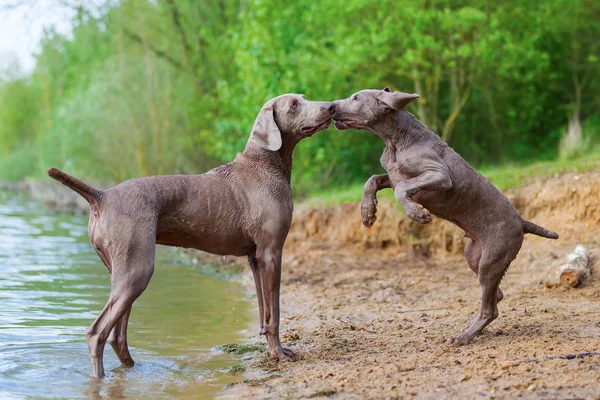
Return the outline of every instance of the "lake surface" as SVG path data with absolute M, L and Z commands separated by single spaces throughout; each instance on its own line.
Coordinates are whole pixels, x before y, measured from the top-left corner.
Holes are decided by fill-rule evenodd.
M 147 289 L 134 304 L 129 324 L 128 339 L 131 354 L 137 364 L 132 368 L 122 367 L 108 343 L 104 355 L 106 378 L 99 383 L 90 378 L 91 370 L 84 333 L 105 305 L 110 289 L 110 280 L 106 269 L 93 250 L 87 238 L 87 218 L 53 213 L 38 204 L 27 201 L 24 196 L 0 192 L 0 399 L 38 398 L 192 398 L 196 399 L 211 398 L 225 385 L 240 378 L 227 372 L 237 361 L 235 357 L 215 350 L 216 346 L 240 340 L 254 320 L 254 310 L 237 283 L 208 276 L 201 268 L 169 262 L 168 252 L 159 247 L 154 275 Z

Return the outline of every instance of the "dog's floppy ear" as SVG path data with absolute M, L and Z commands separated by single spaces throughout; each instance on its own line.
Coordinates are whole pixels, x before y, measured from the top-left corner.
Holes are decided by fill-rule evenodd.
M 419 95 L 414 93 L 412 94 L 401 92 L 391 92 L 389 88 L 387 87 L 382 90 L 379 96 L 379 100 L 394 110 L 398 110 L 403 109 L 413 100 L 420 97 Z
M 256 119 L 251 134 L 251 139 L 261 147 L 271 151 L 276 151 L 280 149 L 282 145 L 282 140 L 281 133 L 274 119 L 274 112 L 273 107 L 270 105 L 264 107 L 261 110 Z

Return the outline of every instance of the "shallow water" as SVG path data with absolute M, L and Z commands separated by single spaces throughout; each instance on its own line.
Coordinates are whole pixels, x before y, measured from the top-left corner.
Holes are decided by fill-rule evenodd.
M 20 196 L 0 192 L 0 399 L 35 398 L 210 398 L 226 384 L 237 378 L 226 370 L 236 362 L 235 357 L 216 351 L 215 346 L 241 340 L 240 331 L 246 329 L 252 320 L 251 306 L 236 283 L 214 278 L 202 273 L 200 268 L 169 263 L 167 253 L 159 248 L 153 277 L 147 289 L 135 303 L 130 318 L 128 334 L 129 347 L 136 364 L 133 368 L 122 367 L 110 346 L 106 346 L 104 359 L 107 377 L 99 384 L 90 378 L 91 371 L 85 339 L 85 331 L 102 309 L 109 295 L 110 283 L 107 270 L 93 250 L 87 238 L 87 217 L 53 214 Z

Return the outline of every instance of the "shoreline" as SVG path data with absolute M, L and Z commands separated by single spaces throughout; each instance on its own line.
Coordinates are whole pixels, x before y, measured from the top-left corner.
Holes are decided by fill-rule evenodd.
M 242 264 L 233 257 L 224 257 L 201 252 L 196 250 L 173 247 L 162 246 L 164 261 L 176 264 L 183 264 L 194 268 L 199 274 L 222 280 L 229 281 L 237 286 L 235 290 L 248 305 L 250 312 L 248 325 L 239 325 L 239 329 L 231 333 L 237 337 L 234 342 L 228 343 L 224 342 L 212 348 L 212 358 L 226 356 L 230 361 L 225 369 L 214 370 L 230 376 L 224 382 L 236 382 L 242 379 L 240 372 L 245 368 L 241 368 L 241 357 L 226 350 L 227 346 L 233 343 L 244 346 L 250 343 L 260 342 L 257 338 L 251 339 L 251 332 L 258 332 L 257 323 L 258 319 L 256 303 L 252 278 L 248 279 L 242 270 Z M 53 185 L 54 182 L 45 183 L 40 186 L 26 182 L 13 183 L 0 183 L 0 195 L 18 198 L 36 203 L 46 207 L 48 213 L 64 213 L 79 216 L 89 216 L 89 204 L 78 195 L 62 185 Z M 221 382 L 220 392 L 231 383 Z
M 280 363 L 267 359 L 265 351 L 253 351 L 242 356 L 239 381 L 223 388 L 217 398 L 329 398 L 473 397 L 514 398 L 595 397 L 597 391 L 589 385 L 600 374 L 600 356 L 594 355 L 580 359 L 564 359 L 559 357 L 597 351 L 599 336 L 596 321 L 600 311 L 600 283 L 595 280 L 580 289 L 560 286 L 557 271 L 576 244 L 584 244 L 595 261 L 600 255 L 600 169 L 579 173 L 568 173 L 534 180 L 505 194 L 524 217 L 559 232 L 561 239 L 557 242 L 529 235 L 502 283 L 506 298 L 499 306 L 500 316 L 470 345 L 458 348 L 444 345 L 448 337 L 459 332 L 478 310 L 480 286 L 464 260 L 462 231 L 447 222 L 436 219 L 425 227 L 409 221 L 394 203 L 382 200 L 379 206 L 377 223 L 368 230 L 361 226 L 357 202 L 328 207 L 297 205 L 284 251 L 281 298 L 281 337 L 284 344 L 299 354 L 300 360 L 294 363 Z M 254 283 L 245 258 L 215 256 L 193 250 L 182 250 L 185 257 L 235 271 L 253 303 Z M 265 343 L 263 338 L 253 333 L 240 342 Z M 596 260 L 592 276 L 600 275 L 600 266 Z

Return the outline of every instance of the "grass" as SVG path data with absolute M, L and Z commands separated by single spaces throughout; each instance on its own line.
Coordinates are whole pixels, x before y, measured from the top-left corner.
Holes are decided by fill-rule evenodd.
M 250 353 L 259 352 L 264 354 L 258 356 L 258 358 L 251 358 L 253 366 L 264 371 L 272 372 L 281 369 L 281 364 L 269 356 L 266 352 L 266 347 L 265 343 L 258 343 L 244 344 L 231 343 L 219 346 L 216 348 L 227 353 L 240 355 Z M 239 362 L 231 367 L 228 372 L 232 374 L 239 374 L 247 371 L 244 362 Z
M 280 369 L 282 364 L 272 358 L 268 355 L 265 355 L 259 359 L 254 365 L 258 368 L 262 370 L 271 372 L 276 371 Z
M 541 161 L 528 164 L 511 164 L 478 168 L 479 171 L 497 187 L 502 190 L 520 186 L 525 184 L 534 178 L 550 176 L 566 172 L 581 172 L 600 167 L 600 149 L 596 149 L 585 155 L 570 160 Z M 364 182 L 341 188 L 312 193 L 310 197 L 301 203 L 310 206 L 331 206 L 347 202 L 356 202 L 362 199 Z M 394 200 L 393 191 L 385 188 L 376 195 L 379 200 L 383 199 Z
M 234 365 L 227 371 L 231 374 L 238 374 L 242 373 L 246 371 L 246 368 L 243 363 L 238 363 Z
M 218 349 L 227 353 L 236 354 L 244 354 L 258 351 L 262 352 L 266 351 L 266 347 L 264 343 L 241 344 L 232 343 L 219 346 L 218 345 Z
M 231 343 L 216 347 L 218 349 L 227 353 L 235 354 L 239 355 L 256 352 L 266 353 L 254 359 L 253 366 L 254 366 L 262 370 L 271 372 L 279 370 L 281 368 L 281 364 L 277 361 L 271 358 L 266 352 L 266 347 L 265 343 L 259 343 L 243 344 Z M 241 362 L 231 367 L 228 372 L 233 374 L 246 372 L 246 367 L 243 362 Z
M 343 203 L 360 201 L 362 199 L 364 183 L 356 183 L 349 186 L 335 189 L 330 189 L 320 192 L 316 192 L 310 195 L 307 199 L 302 202 L 302 204 L 312 206 L 331 206 Z M 394 198 L 392 189 L 385 189 L 377 193 L 378 200 L 385 199 L 393 200 Z
M 574 159 L 549 161 L 541 161 L 526 165 L 521 165 L 515 164 L 498 167 L 484 167 L 479 170 L 485 176 L 496 186 L 502 190 L 523 185 L 534 178 L 549 176 L 566 172 L 581 172 L 600 167 L 600 149 Z

